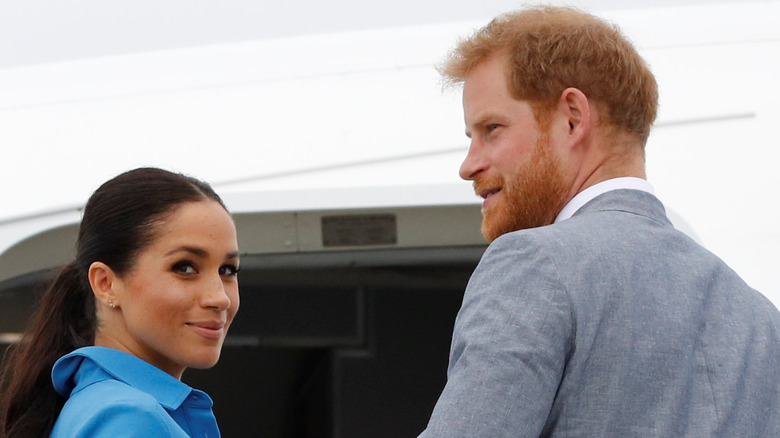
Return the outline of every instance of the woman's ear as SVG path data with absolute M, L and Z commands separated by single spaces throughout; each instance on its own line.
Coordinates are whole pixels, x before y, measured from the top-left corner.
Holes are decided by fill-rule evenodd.
M 113 309 L 119 307 L 120 304 L 115 292 L 119 279 L 113 270 L 107 264 L 100 262 L 94 262 L 89 266 L 88 276 L 89 282 L 93 293 L 97 301 L 102 304 Z

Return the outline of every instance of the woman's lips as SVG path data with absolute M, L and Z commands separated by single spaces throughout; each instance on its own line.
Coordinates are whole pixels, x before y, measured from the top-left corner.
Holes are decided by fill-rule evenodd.
M 203 322 L 205 323 L 187 323 L 188 328 L 189 327 L 198 334 L 206 338 L 211 339 L 222 339 L 224 332 L 224 323 Z

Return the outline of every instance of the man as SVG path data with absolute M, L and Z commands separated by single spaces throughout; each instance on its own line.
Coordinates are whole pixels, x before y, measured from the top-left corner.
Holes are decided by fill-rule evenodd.
M 673 227 L 645 179 L 644 146 L 656 114 L 658 87 L 646 64 L 616 28 L 588 14 L 569 8 L 538 7 L 500 16 L 457 47 L 441 70 L 450 83 L 462 84 L 466 132 L 472 143 L 459 174 L 473 183 L 476 193 L 484 199 L 482 231 L 491 243 L 470 281 L 454 329 L 447 384 L 421 437 L 780 437 L 780 313 L 765 297 L 749 287 L 720 260 Z

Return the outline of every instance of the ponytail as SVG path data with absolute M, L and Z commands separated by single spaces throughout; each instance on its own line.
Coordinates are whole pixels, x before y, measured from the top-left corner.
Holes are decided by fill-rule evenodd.
M 95 301 L 88 283 L 86 271 L 73 262 L 65 267 L 43 295 L 37 314 L 19 344 L 10 347 L 3 364 L 0 385 L 3 400 L 0 406 L 0 437 L 15 438 L 48 437 L 65 400 L 54 390 L 51 380 L 51 369 L 56 360 L 75 349 L 93 344 L 96 326 Z

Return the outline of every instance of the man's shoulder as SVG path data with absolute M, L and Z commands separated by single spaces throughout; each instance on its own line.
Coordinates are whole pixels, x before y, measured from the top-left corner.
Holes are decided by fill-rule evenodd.
M 573 217 L 551 225 L 515 231 L 502 235 L 490 244 L 483 257 L 483 264 L 491 264 L 518 272 L 524 265 L 536 273 L 542 266 L 551 265 L 563 278 L 576 279 L 606 270 L 625 270 L 638 260 L 645 260 L 649 257 L 662 257 L 674 248 L 680 248 L 697 253 L 695 242 L 673 227 L 666 217 L 661 205 L 653 195 L 635 191 L 639 195 L 614 191 L 596 198 Z
M 636 224 L 615 225 L 621 221 L 620 213 L 604 212 L 607 214 L 589 214 L 576 217 L 554 224 L 509 232 L 497 238 L 489 245 L 488 250 L 497 251 L 520 250 L 527 255 L 542 255 L 547 251 L 557 252 L 563 247 L 574 247 L 585 244 L 593 244 L 595 238 L 600 235 L 605 228 L 613 228 L 617 226 L 624 229 L 636 228 Z

